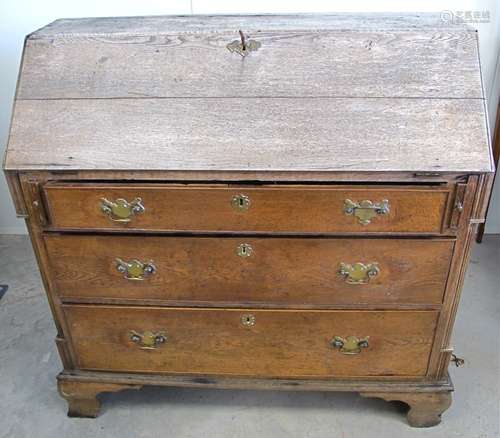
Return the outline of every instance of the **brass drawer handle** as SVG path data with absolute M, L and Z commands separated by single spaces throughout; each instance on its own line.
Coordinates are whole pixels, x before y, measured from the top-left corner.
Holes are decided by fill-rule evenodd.
M 240 257 L 246 258 L 251 256 L 253 252 L 253 249 L 251 245 L 250 244 L 242 243 L 236 249 L 236 254 Z
M 116 268 L 118 272 L 124 274 L 124 278 L 128 280 L 144 280 L 146 276 L 153 275 L 157 270 L 155 265 L 151 261 L 144 263 L 136 259 L 127 262 L 119 258 L 115 259 L 116 264 Z
M 126 223 L 130 222 L 134 215 L 142 214 L 145 210 L 145 208 L 141 198 L 136 198 L 129 203 L 128 201 L 122 198 L 119 198 L 114 201 L 111 201 L 105 198 L 101 198 L 101 211 L 111 219 L 112 221 L 117 222 Z
M 231 204 L 234 209 L 242 212 L 247 211 L 250 207 L 251 203 L 250 198 L 246 195 L 242 194 L 238 194 L 238 195 L 233 196 L 231 200 Z
M 167 342 L 167 335 L 163 332 L 158 332 L 146 331 L 141 334 L 141 333 L 131 330 L 129 336 L 131 341 L 136 344 L 140 345 L 141 349 L 148 349 L 146 350 L 154 349 L 159 346 Z
M 371 279 L 375 277 L 380 273 L 380 269 L 377 263 L 373 263 L 365 264 L 357 262 L 353 264 L 341 263 L 338 271 L 338 275 L 344 278 L 346 283 L 353 284 L 364 284 L 368 283 Z
M 354 336 L 349 336 L 345 338 L 339 336 L 335 336 L 331 341 L 331 345 L 342 353 L 345 354 L 359 354 L 363 348 L 369 348 L 369 337 L 361 338 L 361 339 Z
M 256 319 L 254 315 L 252 314 L 245 314 L 241 316 L 240 320 L 243 326 L 247 327 L 251 327 L 255 325 Z
M 369 200 L 364 200 L 357 202 L 353 201 L 349 199 L 345 199 L 344 204 L 343 210 L 346 215 L 353 215 L 358 218 L 359 224 L 366 225 L 370 224 L 372 219 L 378 215 L 385 215 L 389 214 L 390 210 L 389 201 L 385 199 L 378 203 L 374 203 Z

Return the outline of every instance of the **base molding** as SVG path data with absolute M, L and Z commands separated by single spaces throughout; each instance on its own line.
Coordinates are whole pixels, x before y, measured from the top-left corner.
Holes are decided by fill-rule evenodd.
M 339 380 L 327 380 L 323 379 L 309 380 L 302 379 L 250 378 L 174 375 L 153 375 L 73 371 L 64 371 L 57 376 L 60 395 L 67 400 L 69 407 L 68 416 L 77 417 L 95 417 L 99 414 L 100 405 L 98 394 L 108 392 L 116 392 L 129 389 L 139 389 L 146 385 L 180 387 L 226 389 L 251 389 L 311 391 L 358 392 L 361 396 L 379 398 L 389 401 L 401 401 L 409 405 L 408 422 L 412 427 L 430 427 L 439 423 L 443 412 L 451 405 L 452 382 L 448 375 L 442 380 L 436 381 Z

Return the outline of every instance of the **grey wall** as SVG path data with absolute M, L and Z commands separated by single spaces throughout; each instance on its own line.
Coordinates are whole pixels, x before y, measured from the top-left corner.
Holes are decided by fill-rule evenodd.
M 481 60 L 485 90 L 489 98 L 490 121 L 494 121 L 497 104 L 500 93 L 500 72 L 499 61 L 500 39 L 500 10 L 496 0 L 410 0 L 403 2 L 396 0 L 351 0 L 347 1 L 307 0 L 254 0 L 250 1 L 220 0 L 87 0 L 78 3 L 66 0 L 0 0 L 0 152 L 2 156 L 7 140 L 12 105 L 24 36 L 36 29 L 58 18 L 70 17 L 179 14 L 202 13 L 236 13 L 343 12 L 408 12 L 417 11 L 440 12 L 444 10 L 461 11 L 488 11 L 491 20 L 487 23 L 473 24 L 479 29 Z M 22 221 L 16 218 L 4 178 L 0 176 L 0 234 L 14 234 L 27 232 Z M 496 184 L 494 196 L 486 229 L 486 233 L 500 233 L 500 181 Z

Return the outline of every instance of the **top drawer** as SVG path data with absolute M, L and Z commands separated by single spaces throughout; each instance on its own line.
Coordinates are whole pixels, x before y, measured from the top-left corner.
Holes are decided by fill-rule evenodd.
M 204 232 L 351 233 L 387 233 L 438 234 L 444 232 L 450 196 L 450 186 L 412 186 L 275 186 L 181 185 L 159 184 L 50 183 L 45 186 L 45 195 L 51 228 L 56 229 Z

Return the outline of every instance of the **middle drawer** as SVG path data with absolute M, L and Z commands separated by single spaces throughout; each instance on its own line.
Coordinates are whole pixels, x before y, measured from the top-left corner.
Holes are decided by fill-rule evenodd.
M 56 290 L 63 300 L 82 299 L 109 299 L 165 301 L 170 305 L 253 305 L 311 306 L 360 305 L 435 305 L 441 303 L 449 268 L 454 242 L 446 239 L 284 238 L 237 238 L 195 237 L 50 235 L 45 238 Z

